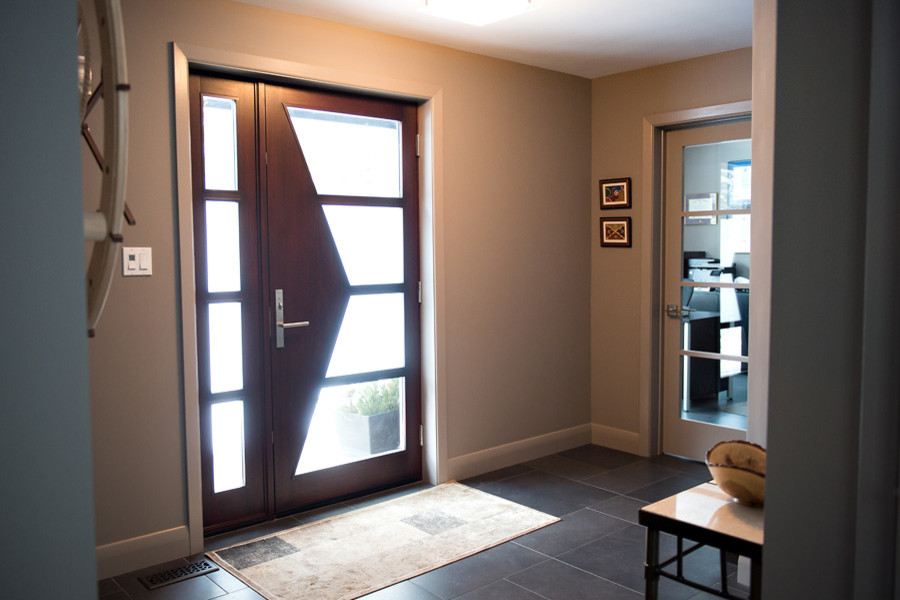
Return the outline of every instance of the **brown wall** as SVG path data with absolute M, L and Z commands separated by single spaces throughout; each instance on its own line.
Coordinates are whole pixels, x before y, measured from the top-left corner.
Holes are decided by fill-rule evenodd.
M 188 523 L 179 306 L 178 239 L 174 173 L 170 41 L 433 85 L 441 90 L 443 111 L 443 202 L 447 440 L 450 458 L 589 423 L 589 228 L 590 84 L 589 80 L 223 0 L 122 1 L 131 87 L 130 154 L 127 200 L 139 224 L 126 230 L 126 245 L 153 247 L 153 277 L 114 280 L 106 311 L 90 348 L 97 543 L 103 545 L 184 526 Z
M 608 442 L 624 439 L 635 439 L 639 430 L 639 404 L 641 347 L 639 335 L 642 320 L 651 318 L 640 310 L 641 288 L 644 284 L 642 240 L 638 237 L 642 227 L 640 202 L 645 186 L 650 184 L 650 174 L 642 172 L 642 129 L 645 116 L 751 99 L 751 48 L 738 50 L 595 79 L 592 83 L 591 230 L 591 399 L 592 423 L 615 435 Z M 600 248 L 599 225 L 599 179 L 632 177 L 633 204 L 630 210 L 617 210 L 613 216 L 631 216 L 634 237 L 631 249 Z

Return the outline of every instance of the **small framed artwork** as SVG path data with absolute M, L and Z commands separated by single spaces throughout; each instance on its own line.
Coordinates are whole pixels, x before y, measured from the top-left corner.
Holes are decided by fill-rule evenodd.
M 685 194 L 684 205 L 685 212 L 715 211 L 717 207 L 717 193 L 703 193 L 701 194 Z M 686 216 L 684 219 L 684 225 L 714 225 L 718 222 L 716 215 L 701 215 L 699 216 Z
M 600 218 L 601 246 L 612 247 L 631 247 L 632 243 L 631 226 L 631 217 L 625 217 L 621 218 Z
M 623 178 L 600 180 L 600 209 L 631 208 L 632 204 L 631 199 L 631 181 L 630 177 Z

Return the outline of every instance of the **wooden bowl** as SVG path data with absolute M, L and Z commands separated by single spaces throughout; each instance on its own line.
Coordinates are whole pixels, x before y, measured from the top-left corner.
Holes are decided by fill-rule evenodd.
M 766 451 L 761 446 L 743 441 L 730 441 L 717 444 L 707 452 L 706 462 L 712 476 L 719 488 L 742 504 L 759 505 L 764 504 L 765 487 Z

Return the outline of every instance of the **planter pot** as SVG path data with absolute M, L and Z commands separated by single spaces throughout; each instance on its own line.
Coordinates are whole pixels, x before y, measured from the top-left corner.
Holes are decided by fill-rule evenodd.
M 397 449 L 399 445 L 399 409 L 383 413 L 369 416 L 343 412 L 339 412 L 336 416 L 336 426 L 338 438 L 342 447 L 348 451 L 365 455 L 379 454 Z

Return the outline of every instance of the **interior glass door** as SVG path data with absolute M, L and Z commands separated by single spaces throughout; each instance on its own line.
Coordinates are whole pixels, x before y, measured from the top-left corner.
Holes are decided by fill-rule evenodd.
M 665 240 L 663 348 L 663 451 L 703 461 L 707 450 L 720 441 L 746 438 L 748 397 L 747 390 L 750 359 L 748 351 L 750 284 L 750 121 L 739 122 L 671 131 L 666 135 Z

